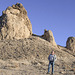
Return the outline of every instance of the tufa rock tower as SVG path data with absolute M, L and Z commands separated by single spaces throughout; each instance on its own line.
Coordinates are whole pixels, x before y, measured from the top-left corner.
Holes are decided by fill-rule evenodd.
M 67 39 L 66 46 L 67 48 L 74 52 L 75 52 L 75 37 L 70 37 Z
M 19 39 L 28 38 L 31 34 L 32 36 L 32 26 L 30 21 L 27 15 L 27 11 L 25 9 L 22 4 L 18 3 L 14 5 L 11 6 L 13 7 L 8 7 L 4 12 L 3 10 L 2 16 L 0 18 L 0 39 Z
M 57 45 L 54 38 L 53 34 L 51 30 L 48 30 L 48 32 L 45 28 L 43 38 L 52 44 L 52 45 L 57 47 Z

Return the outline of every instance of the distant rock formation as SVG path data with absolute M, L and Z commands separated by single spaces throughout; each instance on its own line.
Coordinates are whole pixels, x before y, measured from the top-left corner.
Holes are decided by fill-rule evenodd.
M 45 28 L 43 38 L 48 41 L 54 46 L 58 46 L 57 45 L 54 38 L 53 34 L 51 30 L 48 30 L 48 32 Z
M 18 3 L 14 5 L 11 6 L 13 7 L 8 7 L 4 12 L 3 10 L 2 16 L 0 18 L 0 39 L 19 39 L 28 38 L 31 34 L 32 36 L 32 26 L 30 21 L 27 15 L 27 11 L 25 9 L 22 4 Z
M 67 48 L 74 52 L 75 52 L 75 37 L 70 37 L 67 39 L 66 46 Z

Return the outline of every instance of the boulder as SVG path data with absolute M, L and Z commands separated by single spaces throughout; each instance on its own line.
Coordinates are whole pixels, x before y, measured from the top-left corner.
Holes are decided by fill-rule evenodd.
M 45 28 L 43 38 L 52 44 L 53 46 L 57 46 L 57 45 L 54 38 L 53 34 L 51 30 L 48 30 L 48 32 Z
M 13 4 L 10 8 L 10 6 L 4 11 L 3 12 L 1 17 L 0 18 L 0 39 L 20 39 L 29 38 L 30 35 L 32 35 L 32 26 L 30 21 L 27 15 L 27 11 L 25 9 L 22 4 L 18 3 L 14 5 Z
M 75 52 L 75 37 L 70 37 L 67 39 L 66 46 L 67 48 L 74 52 Z

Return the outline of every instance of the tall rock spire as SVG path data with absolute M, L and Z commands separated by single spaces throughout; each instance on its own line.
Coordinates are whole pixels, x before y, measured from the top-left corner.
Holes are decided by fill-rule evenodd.
M 45 28 L 43 38 L 48 41 L 54 46 L 58 46 L 57 45 L 54 38 L 53 34 L 51 30 L 48 30 L 48 32 Z
M 2 16 L 0 18 L 0 23 L 1 21 L 0 26 L 0 39 L 19 39 L 28 38 L 31 34 L 32 36 L 32 26 L 30 21 L 27 15 L 27 11 L 25 9 L 22 4 L 18 3 L 14 5 L 13 4 L 10 8 L 10 6 L 4 11 L 3 12 Z

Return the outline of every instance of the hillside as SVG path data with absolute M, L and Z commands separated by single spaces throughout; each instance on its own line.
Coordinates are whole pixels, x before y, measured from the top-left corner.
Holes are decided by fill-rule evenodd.
M 74 75 L 75 73 L 75 56 L 71 54 L 69 54 L 71 53 L 66 51 L 69 51 L 65 49 L 67 48 L 60 47 L 60 49 L 57 47 L 52 46 L 49 42 L 39 37 L 35 36 L 31 36 L 31 37 L 27 39 L 15 40 L 6 40 L 0 41 L 0 75 L 13 75 L 11 74 L 16 75 L 46 75 L 47 70 L 48 66 L 48 56 L 52 50 L 54 50 L 56 55 L 57 55 L 57 60 L 55 64 L 55 75 Z

